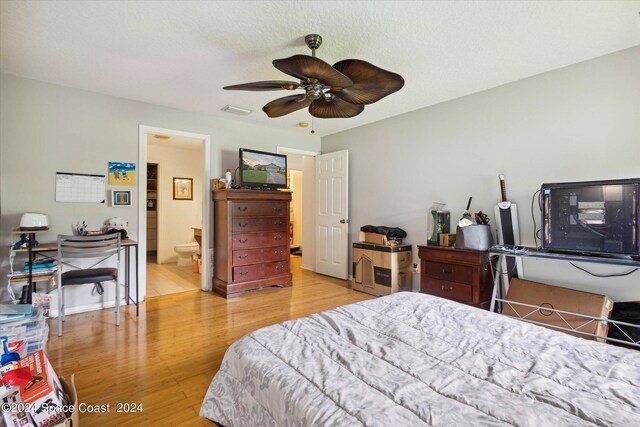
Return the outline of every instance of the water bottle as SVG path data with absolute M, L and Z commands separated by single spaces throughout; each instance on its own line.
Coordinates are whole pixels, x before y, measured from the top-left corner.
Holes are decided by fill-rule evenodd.
M 230 168 L 227 168 L 226 171 L 225 175 L 226 187 L 227 190 L 231 188 L 232 182 L 231 172 Z

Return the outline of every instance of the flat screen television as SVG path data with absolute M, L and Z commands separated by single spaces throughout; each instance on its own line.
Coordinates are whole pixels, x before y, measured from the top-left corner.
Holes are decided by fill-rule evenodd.
M 640 178 L 632 179 L 544 184 L 541 187 L 543 201 L 542 216 L 542 227 L 543 233 L 542 248 L 551 251 L 640 259 Z
M 287 159 L 286 155 L 241 148 L 239 152 L 240 175 L 239 184 L 241 188 L 272 189 L 276 189 L 287 188 Z

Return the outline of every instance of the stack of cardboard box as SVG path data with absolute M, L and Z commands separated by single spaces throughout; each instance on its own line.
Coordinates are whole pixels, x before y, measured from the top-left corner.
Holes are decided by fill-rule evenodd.
M 353 271 L 352 289 L 379 296 L 401 291 L 412 291 L 412 245 L 403 245 L 396 242 L 389 242 L 383 234 L 370 233 L 360 231 L 360 243 L 353 243 L 352 255 Z

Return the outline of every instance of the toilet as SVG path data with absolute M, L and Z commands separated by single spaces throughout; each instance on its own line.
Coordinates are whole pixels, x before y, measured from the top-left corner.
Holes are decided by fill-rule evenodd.
M 180 244 L 175 246 L 174 249 L 178 256 L 178 260 L 177 265 L 183 267 L 187 266 L 191 266 L 193 262 L 193 255 L 200 252 L 200 245 L 196 242 L 189 242 L 191 243 Z

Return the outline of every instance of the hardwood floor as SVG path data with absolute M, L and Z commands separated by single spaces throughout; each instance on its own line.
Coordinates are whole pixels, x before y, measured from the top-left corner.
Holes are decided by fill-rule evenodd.
M 162 295 L 167 295 L 186 291 L 199 290 L 201 286 L 201 278 L 199 273 L 194 273 L 192 266 L 179 267 L 177 264 L 157 264 L 155 260 L 155 256 L 147 256 L 147 297 L 154 297 Z
M 299 269 L 300 257 L 291 257 L 294 287 L 284 289 L 272 288 L 253 292 L 228 300 L 210 292 L 192 291 L 152 298 L 141 304 L 140 316 L 136 318 L 134 305 L 124 308 L 121 326 L 115 327 L 115 314 L 109 310 L 66 316 L 63 338 L 55 336 L 55 330 L 49 338 L 47 353 L 57 375 L 68 377 L 75 372 L 79 402 L 89 405 L 110 405 L 110 413 L 80 413 L 81 426 L 121 425 L 125 426 L 160 425 L 211 426 L 210 422 L 197 416 L 208 386 L 220 365 L 225 351 L 232 342 L 249 332 L 265 326 L 343 305 L 371 298 L 369 295 L 348 289 L 346 282 Z M 116 404 L 127 403 L 142 403 L 142 413 L 116 413 Z

